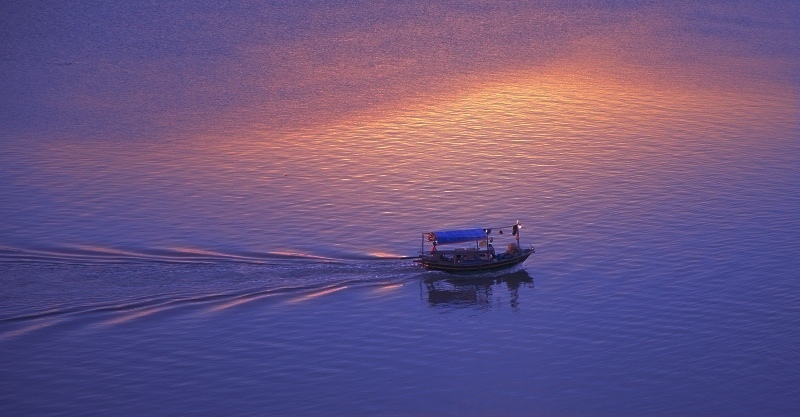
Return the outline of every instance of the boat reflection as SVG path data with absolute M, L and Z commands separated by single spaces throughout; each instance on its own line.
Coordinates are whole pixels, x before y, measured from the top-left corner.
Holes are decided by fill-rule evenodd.
M 420 282 L 421 296 L 431 307 L 468 306 L 482 308 L 488 308 L 495 302 L 504 303 L 503 298 L 499 292 L 495 298 L 495 291 L 501 290 L 501 287 L 504 283 L 509 295 L 509 305 L 514 311 L 519 309 L 519 289 L 523 287 L 534 288 L 533 279 L 527 271 L 523 269 L 515 272 L 482 276 L 446 277 L 426 278 Z

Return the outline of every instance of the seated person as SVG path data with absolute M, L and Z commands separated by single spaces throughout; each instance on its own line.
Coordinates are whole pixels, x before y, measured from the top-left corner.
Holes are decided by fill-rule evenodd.
M 505 256 L 513 256 L 517 255 L 521 253 L 521 251 L 519 247 L 516 243 L 511 243 L 509 244 L 508 245 L 506 253 L 505 251 Z

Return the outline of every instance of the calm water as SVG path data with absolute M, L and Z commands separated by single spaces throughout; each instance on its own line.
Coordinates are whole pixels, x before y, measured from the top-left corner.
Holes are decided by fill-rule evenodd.
M 440 32 L 431 11 L 403 7 L 386 24 L 381 11 L 308 14 L 287 7 L 279 14 L 292 25 L 309 16 L 310 23 L 250 37 L 233 49 L 248 60 L 236 67 L 218 39 L 246 39 L 214 25 L 208 30 L 221 36 L 205 50 L 184 39 L 195 33 L 194 26 L 158 35 L 188 44 L 185 57 L 162 44 L 127 44 L 132 28 L 98 27 L 111 33 L 102 61 L 65 40 L 58 54 L 36 43 L 28 56 L 9 46 L 3 72 L 43 83 L 13 84 L 0 150 L 0 415 L 797 415 L 800 411 L 800 131 L 796 57 L 797 9 L 771 6 L 766 12 L 745 11 L 746 19 L 714 10 L 665 10 L 629 6 L 569 11 L 585 19 L 574 23 L 556 5 L 537 10 L 458 9 Z M 522 223 L 522 241 L 538 252 L 516 270 L 461 279 L 421 270 L 407 257 L 417 254 L 420 232 L 439 228 Z M 254 83 L 252 70 L 282 52 L 315 50 L 334 31 L 333 49 L 265 71 L 265 100 L 243 88 Z M 174 93 L 175 83 L 157 79 L 163 66 L 188 78 L 185 95 Z M 148 67 L 120 81 L 105 78 L 118 69 L 116 59 Z M 518 35 L 527 17 L 554 30 Z M 42 31 L 23 9 L 14 30 Z M 227 10 L 246 32 L 252 11 Z M 496 29 L 469 30 L 480 20 L 509 23 Z M 114 91 L 135 100 L 115 105 L 103 99 Z M 143 13 L 111 9 L 91 12 L 103 17 Z M 11 107 L 10 102 L 50 113 L 50 119 Z M 68 30 L 82 19 L 69 14 L 55 30 Z M 39 55 L 58 61 L 49 69 L 34 69 Z M 214 63 L 205 71 L 194 66 L 204 56 Z M 359 60 L 349 41 L 367 48 Z M 431 43 L 453 47 L 446 52 L 428 49 Z M 218 103 L 216 87 L 232 96 Z

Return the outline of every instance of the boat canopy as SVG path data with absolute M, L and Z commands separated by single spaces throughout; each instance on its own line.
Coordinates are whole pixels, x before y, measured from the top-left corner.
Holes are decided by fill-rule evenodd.
M 434 241 L 438 244 L 447 244 L 467 242 L 471 242 L 486 239 L 487 235 L 483 229 L 478 228 L 474 229 L 449 230 L 439 231 L 432 232 L 435 238 Z

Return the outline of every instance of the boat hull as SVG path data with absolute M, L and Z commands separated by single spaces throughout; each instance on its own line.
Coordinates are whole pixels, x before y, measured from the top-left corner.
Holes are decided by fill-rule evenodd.
M 416 261 L 428 269 L 457 273 L 464 272 L 477 272 L 499 270 L 509 268 L 524 262 L 535 251 L 531 249 L 526 249 L 516 256 L 499 260 L 495 259 L 483 261 L 472 261 L 454 262 L 450 260 L 445 261 L 435 260 L 429 257 L 424 256 Z

